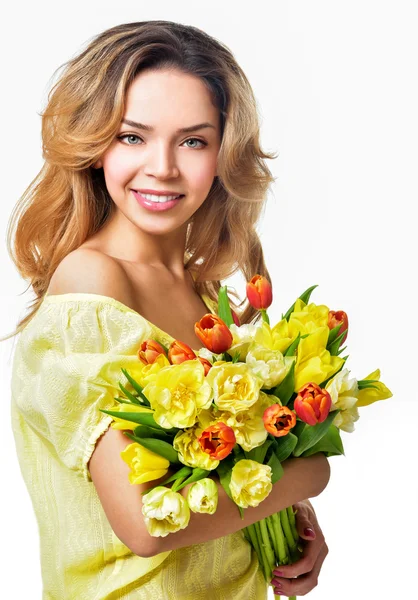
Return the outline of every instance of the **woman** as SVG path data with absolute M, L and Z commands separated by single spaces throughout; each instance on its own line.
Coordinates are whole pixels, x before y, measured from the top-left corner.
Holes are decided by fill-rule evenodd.
M 267 598 L 267 587 L 255 556 L 240 529 L 292 504 L 296 506 L 299 533 L 308 541 L 305 525 L 314 525 L 316 540 L 306 543 L 304 559 L 282 569 L 280 594 L 305 594 L 314 587 L 328 549 L 308 498 L 320 494 L 329 481 L 329 465 L 324 455 L 285 461 L 283 476 L 263 503 L 245 511 L 244 521 L 219 484 L 219 501 L 216 517 L 193 513 L 187 528 L 163 538 L 152 538 L 145 529 L 141 509 L 141 492 L 158 482 L 130 486 L 127 468 L 119 454 L 130 442 L 122 432 L 109 427 L 111 418 L 98 409 L 112 409 L 122 368 L 134 365 L 139 344 L 150 337 L 168 343 L 177 338 L 193 348 L 202 347 L 193 326 L 214 305 L 221 282 L 239 268 L 248 280 L 255 272 L 269 277 L 255 228 L 272 176 L 263 159 L 275 157 L 260 150 L 257 108 L 250 85 L 228 48 L 198 29 L 162 20 L 119 25 L 100 34 L 69 63 L 50 94 L 42 123 L 45 165 L 17 206 L 9 230 L 9 245 L 15 223 L 14 260 L 22 276 L 29 279 L 37 298 L 28 314 L 18 325 L 19 339 L 14 357 L 12 381 L 12 423 L 21 470 L 32 500 L 40 532 L 42 574 L 45 599 L 224 599 L 246 600 Z M 257 312 L 248 304 L 244 307 L 233 305 L 243 324 L 253 321 Z

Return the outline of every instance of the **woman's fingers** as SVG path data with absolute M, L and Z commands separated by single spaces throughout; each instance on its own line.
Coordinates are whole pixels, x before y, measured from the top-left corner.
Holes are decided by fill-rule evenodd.
M 324 560 L 328 553 L 328 548 L 326 543 L 324 542 L 321 546 L 319 553 L 311 570 L 293 579 L 275 577 L 272 582 L 274 587 L 274 593 L 278 595 L 280 594 L 288 596 L 303 596 L 310 592 L 313 588 L 317 586 L 319 574 Z M 291 566 L 295 566 L 304 560 L 299 561 Z M 312 545 L 315 542 L 309 542 L 308 546 Z M 276 586 L 278 582 L 281 587 Z

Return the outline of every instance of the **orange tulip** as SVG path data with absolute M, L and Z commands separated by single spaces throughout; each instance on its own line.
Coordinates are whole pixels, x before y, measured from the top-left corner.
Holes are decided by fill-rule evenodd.
M 224 321 L 218 316 L 214 314 L 208 313 L 195 323 L 195 332 L 197 336 L 208 349 L 215 354 L 219 354 L 226 351 L 231 347 L 233 339 L 232 333 Z
M 297 397 L 294 402 L 294 409 L 299 418 L 306 423 L 313 426 L 324 421 L 328 416 L 331 406 L 331 397 L 327 390 L 321 388 L 315 383 L 311 382 L 304 385 L 299 391 Z
M 168 351 L 168 358 L 171 364 L 179 364 L 187 360 L 192 360 L 196 358 L 195 352 L 186 344 L 178 340 L 174 340 L 171 344 Z
M 328 326 L 330 330 L 339 325 L 342 324 L 338 335 L 348 330 L 348 317 L 346 313 L 342 311 L 329 311 L 328 318 Z M 341 339 L 340 346 L 344 345 L 348 333 Z
M 204 357 L 198 356 L 197 359 L 201 362 L 204 367 L 205 372 L 204 375 L 206 376 L 211 368 L 212 368 L 212 363 Z
M 236 442 L 235 434 L 232 428 L 220 421 L 204 430 L 198 439 L 201 447 L 203 451 L 210 455 L 210 457 L 216 460 L 221 460 L 230 454 Z
M 279 404 L 273 404 L 264 411 L 263 418 L 265 429 L 275 437 L 281 437 L 287 435 L 291 429 L 296 425 L 296 414 L 286 406 L 282 406 Z
M 272 304 L 272 287 L 268 280 L 263 276 L 257 274 L 246 284 L 246 292 L 248 300 L 253 307 L 257 309 L 266 309 Z
M 154 363 L 157 357 L 161 354 L 165 355 L 165 351 L 163 347 L 156 341 L 152 339 L 147 339 L 141 343 L 141 345 L 137 353 L 139 360 L 145 365 Z

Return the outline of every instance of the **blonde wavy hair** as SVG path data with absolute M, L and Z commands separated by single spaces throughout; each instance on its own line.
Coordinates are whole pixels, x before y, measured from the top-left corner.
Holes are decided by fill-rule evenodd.
M 66 67 L 48 94 L 47 106 L 41 115 L 44 166 L 19 199 L 12 212 L 7 231 L 8 252 L 22 277 L 30 282 L 36 296 L 27 315 L 19 322 L 15 331 L 2 339 L 7 339 L 19 333 L 34 316 L 41 304 L 54 271 L 66 255 L 76 249 L 101 228 L 111 215 L 115 205 L 106 188 L 103 170 L 91 168 L 113 141 L 124 115 L 126 92 L 136 76 L 144 69 L 174 68 L 200 78 L 206 85 L 221 116 L 221 145 L 218 157 L 218 174 L 205 201 L 194 214 L 188 225 L 185 253 L 185 268 L 195 273 L 195 289 L 216 301 L 222 280 L 241 270 L 247 282 L 256 273 L 263 275 L 271 282 L 264 260 L 262 246 L 255 228 L 264 206 L 269 186 L 275 179 L 263 160 L 277 157 L 263 151 L 260 146 L 260 128 L 256 101 L 250 83 L 228 48 L 198 28 L 169 21 L 156 20 L 122 24 L 104 31 L 94 38 L 83 51 L 56 70 Z M 231 305 L 240 317 L 241 323 L 250 323 L 261 316 L 246 300 Z

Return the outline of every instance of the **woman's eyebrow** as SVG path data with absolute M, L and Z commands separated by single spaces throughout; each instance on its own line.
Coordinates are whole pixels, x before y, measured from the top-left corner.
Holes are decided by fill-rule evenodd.
M 216 129 L 216 127 L 210 123 L 206 122 L 198 124 L 183 128 L 178 129 L 175 133 L 189 133 L 205 128 L 211 128 Z M 154 129 L 153 127 L 127 119 L 122 119 L 122 123 L 130 126 L 140 130 L 153 131 Z

